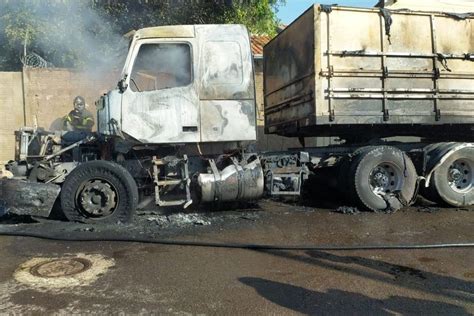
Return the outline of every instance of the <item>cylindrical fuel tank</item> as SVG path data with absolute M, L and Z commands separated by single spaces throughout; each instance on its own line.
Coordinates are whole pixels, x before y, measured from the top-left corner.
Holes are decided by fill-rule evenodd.
M 243 165 L 234 159 L 232 164 L 219 171 L 213 161 L 210 161 L 211 167 L 213 173 L 205 174 L 200 174 L 198 178 L 198 183 L 201 189 L 201 198 L 203 202 L 224 201 L 234 201 L 255 200 L 259 198 L 263 195 L 264 185 L 264 179 L 262 167 L 259 159 L 255 158 L 254 160 Z

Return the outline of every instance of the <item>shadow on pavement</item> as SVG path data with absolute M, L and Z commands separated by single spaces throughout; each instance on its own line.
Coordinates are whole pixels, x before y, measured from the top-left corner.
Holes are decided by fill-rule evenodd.
M 386 299 L 376 299 L 357 293 L 334 289 L 330 289 L 325 292 L 319 292 L 288 284 L 259 278 L 247 277 L 239 278 L 240 282 L 255 289 L 259 295 L 276 304 L 296 312 L 305 314 L 352 315 L 362 314 L 363 315 L 393 315 L 395 312 L 403 315 L 419 315 L 420 313 L 450 315 L 470 315 L 464 308 L 450 304 L 441 302 L 408 298 L 399 296 L 392 296 Z
M 277 251 L 265 251 L 260 251 L 268 254 L 318 266 L 323 268 L 330 269 L 381 282 L 386 283 L 391 286 L 396 286 L 411 289 L 430 294 L 441 295 L 445 297 L 472 303 L 474 298 L 474 283 L 453 277 L 441 275 L 383 261 L 354 256 L 341 256 L 319 251 L 309 251 L 304 255 L 299 255 L 291 252 Z

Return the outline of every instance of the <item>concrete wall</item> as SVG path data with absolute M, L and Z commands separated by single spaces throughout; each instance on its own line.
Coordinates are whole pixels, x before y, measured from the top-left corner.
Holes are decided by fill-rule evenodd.
M 14 131 L 24 125 L 24 119 L 22 79 L 22 72 L 0 72 L 0 162 L 12 159 L 14 156 L 15 148 Z
M 116 85 L 117 74 L 108 74 L 104 76 L 92 76 L 85 72 L 74 71 L 69 69 L 24 69 L 23 73 L 19 72 L 0 72 L 0 153 L 0 162 L 4 162 L 14 158 L 14 131 L 25 125 L 42 127 L 48 130 L 55 130 L 62 129 L 63 117 L 73 109 L 73 100 L 75 96 L 80 95 L 86 99 L 87 109 L 95 115 L 95 102 L 101 94 L 109 90 Z
M 94 102 L 98 99 L 100 95 L 111 89 L 116 83 L 109 74 L 104 77 L 97 78 L 84 72 L 73 71 L 68 69 L 24 69 L 24 76 L 26 119 L 26 124 L 32 127 L 35 123 L 39 126 L 49 130 L 56 130 L 62 128 L 62 118 L 73 109 L 73 100 L 75 96 L 80 95 L 84 97 L 86 101 L 86 108 L 95 115 L 95 107 Z

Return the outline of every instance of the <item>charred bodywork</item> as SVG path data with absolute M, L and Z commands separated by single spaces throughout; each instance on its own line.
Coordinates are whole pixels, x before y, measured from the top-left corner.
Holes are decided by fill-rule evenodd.
M 265 47 L 265 127 L 267 132 L 287 136 L 339 136 L 343 138 L 361 140 L 379 137 L 410 135 L 446 140 L 471 141 L 474 134 L 474 59 L 472 47 L 472 15 L 459 17 L 439 12 L 420 12 L 407 10 L 369 9 L 316 5 L 311 8 Z
M 7 213 L 48 217 L 61 191 L 61 185 L 72 170 L 80 163 L 99 158 L 98 148 L 94 142 L 97 137 L 89 133 L 77 132 L 48 132 L 42 129 L 34 128 L 23 128 L 15 133 L 17 141 L 15 159 L 6 165 L 6 169 L 12 179 L 0 179 L 0 215 Z
M 6 180 L 0 180 L 0 194 L 1 198 L 0 203 L 0 217 L 8 213 L 19 215 L 30 215 L 48 217 L 57 198 L 61 189 L 59 185 L 34 182 L 30 182 L 19 180 L 10 179 Z
M 255 93 L 253 71 L 253 64 L 248 33 L 244 26 L 236 25 L 199 25 L 195 26 L 166 26 L 139 30 L 134 34 L 120 84 L 120 90 L 111 91 L 99 101 L 98 120 L 99 133 L 106 135 L 127 135 L 138 142 L 147 144 L 204 143 L 242 141 L 254 141 L 256 137 Z
M 60 185 L 77 191 L 74 196 L 66 197 L 62 189 L 61 200 L 71 198 L 81 214 L 91 214 L 90 210 L 104 211 L 115 221 L 111 208 L 123 213 L 119 204 L 122 181 L 126 183 L 124 190 L 139 192 L 141 201 L 138 206 L 145 206 L 153 201 L 159 206 L 180 206 L 185 208 L 194 203 L 220 201 L 257 199 L 263 195 L 263 170 L 258 156 L 245 154 L 248 143 L 256 140 L 256 111 L 253 63 L 248 32 L 243 25 L 198 25 L 194 26 L 167 26 L 142 29 L 133 33 L 128 55 L 118 87 L 100 98 L 97 103 L 98 131 L 96 135 L 64 134 L 54 135 L 34 129 L 22 130 L 17 136 L 18 150 L 16 161 L 7 165 L 8 169 L 20 183 L 3 188 L 8 191 L 24 189 L 29 195 L 40 183 Z M 88 168 L 81 166 L 95 160 L 109 160 L 118 165 L 115 171 L 107 163 L 93 164 Z M 127 197 L 131 209 L 136 198 L 133 194 Z M 18 209 L 23 205 L 25 215 L 29 206 L 15 202 Z M 62 209 L 75 209 L 66 203 Z M 75 182 L 88 183 L 85 188 Z M 65 213 L 75 220 L 77 216 Z M 125 218 L 122 213 L 118 220 Z M 74 172 L 79 166 L 80 172 Z M 12 201 L 3 201 L 11 205 Z

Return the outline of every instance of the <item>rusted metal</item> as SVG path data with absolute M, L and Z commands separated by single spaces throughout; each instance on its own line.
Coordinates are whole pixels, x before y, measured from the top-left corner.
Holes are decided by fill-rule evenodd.
M 93 263 L 88 259 L 77 257 L 73 257 L 71 258 L 62 258 L 42 261 L 30 268 L 30 273 L 35 276 L 45 278 L 59 278 L 77 275 L 91 268 Z
M 119 202 L 119 197 L 116 188 L 110 183 L 106 181 L 95 179 L 91 179 L 84 184 L 80 190 L 78 197 L 82 209 L 87 216 L 92 217 L 103 217 L 111 215 L 115 210 Z
M 191 192 L 190 188 L 191 184 L 191 180 L 189 175 L 188 158 L 186 154 L 181 158 L 174 158 L 166 160 L 153 157 L 153 177 L 155 188 L 155 201 L 158 206 L 181 206 L 185 209 L 194 202 L 191 197 Z M 177 191 L 173 198 L 171 199 L 164 200 L 162 195 L 161 190 L 167 191 L 168 190 L 173 190 Z M 174 165 L 167 171 L 167 164 Z
M 50 155 L 44 157 L 44 161 L 48 161 L 70 150 L 80 146 L 81 145 L 89 143 L 97 139 L 96 138 L 95 136 L 86 136 L 85 138 L 74 143 Z
M 386 35 L 386 18 L 380 15 L 380 10 L 337 7 L 328 12 L 316 4 L 265 47 L 265 120 L 267 132 L 287 136 L 328 136 L 353 137 L 354 133 L 369 132 L 375 137 L 405 135 L 432 137 L 449 127 L 461 137 L 465 132 L 465 126 L 474 126 L 474 69 L 471 26 L 474 21 L 473 17 L 467 16 L 461 21 L 441 12 L 391 11 L 390 42 Z M 302 101 L 301 96 L 314 93 L 314 98 Z M 441 29 L 450 30 L 450 32 L 436 32 Z
M 0 180 L 0 217 L 8 213 L 19 215 L 31 215 L 35 216 L 48 217 L 59 194 L 60 190 L 60 185 L 42 183 L 30 182 L 12 179 L 8 179 L 4 180 Z

